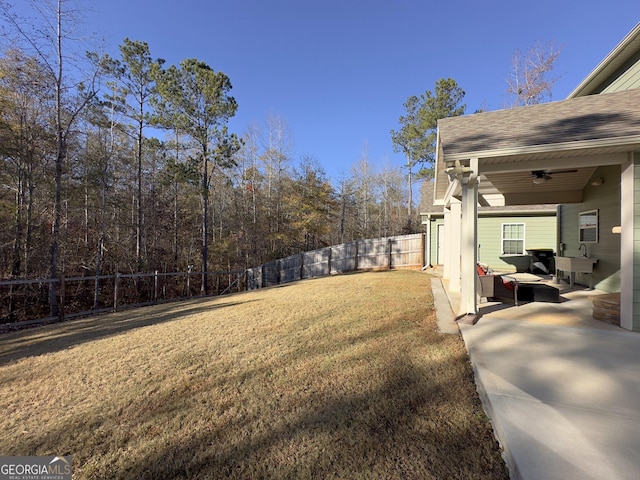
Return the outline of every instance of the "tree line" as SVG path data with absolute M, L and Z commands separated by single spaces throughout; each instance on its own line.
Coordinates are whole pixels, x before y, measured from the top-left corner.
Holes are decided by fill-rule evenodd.
M 273 114 L 261 125 L 251 125 L 241 134 L 229 132 L 227 124 L 238 108 L 230 78 L 198 59 L 190 58 L 166 67 L 164 59 L 152 57 L 148 43 L 124 38 L 117 57 L 91 52 L 80 56 L 69 32 L 74 20 L 67 0 L 52 0 L 40 21 L 26 21 L 0 0 L 2 20 L 14 34 L 13 42 L 5 42 L 0 63 L 0 226 L 0 277 L 10 279 L 148 272 L 202 271 L 202 294 L 207 292 L 207 271 L 244 269 L 299 252 L 358 239 L 413 233 L 419 229 L 412 197 L 413 169 L 417 167 L 422 178 L 431 177 L 437 119 L 465 113 L 464 92 L 452 78 L 436 81 L 435 91 L 408 98 L 398 131 L 390 131 L 394 147 L 407 157 L 407 170 L 372 165 L 365 144 L 361 156 L 342 179 L 332 183 L 314 156 L 293 157 L 293 135 L 283 118 Z M 57 315 L 56 283 L 51 283 L 49 302 L 52 315 Z
M 371 164 L 365 149 L 348 176 L 333 185 L 318 162 L 310 156 L 292 158 L 292 134 L 283 118 L 272 114 L 263 125 L 251 125 L 241 136 L 228 131 L 227 123 L 238 107 L 232 92 L 231 80 L 202 61 L 191 58 L 167 67 L 162 59 L 152 57 L 147 42 L 124 39 L 118 58 L 89 52 L 81 70 L 75 70 L 66 47 L 64 2 L 58 1 L 52 14 L 57 27 L 45 38 L 25 30 L 19 18 L 4 10 L 4 18 L 26 41 L 5 50 L 0 58 L 0 224 L 0 276 L 6 279 L 37 278 L 159 271 L 202 271 L 202 292 L 207 293 L 207 271 L 243 269 L 301 251 L 360 238 L 399 234 L 407 224 L 406 194 L 401 171 L 392 168 L 378 169 Z M 55 284 L 51 284 L 50 305 L 53 316 L 57 307 Z
M 124 40 L 121 59 L 99 58 L 106 92 L 96 92 L 76 118 L 65 139 L 65 150 L 57 182 L 57 137 L 50 118 L 55 115 L 54 92 L 47 88 L 47 73 L 38 59 L 19 50 L 10 50 L 0 59 L 1 143 L 1 214 L 4 227 L 0 233 L 2 276 L 6 278 L 41 277 L 50 274 L 50 251 L 56 208 L 56 193 L 60 194 L 59 231 L 60 266 L 67 275 L 152 271 L 180 271 L 193 264 L 197 270 L 244 268 L 293 253 L 360 238 L 401 233 L 406 224 L 406 195 L 402 171 L 392 167 L 380 169 L 372 164 L 365 148 L 347 176 L 334 186 L 318 162 L 310 156 L 294 159 L 292 134 L 283 118 L 273 114 L 261 125 L 252 125 L 240 136 L 228 132 L 225 123 L 236 108 L 229 79 L 200 61 L 189 59 L 163 70 L 160 61 L 150 58 L 147 43 Z M 146 136 L 146 130 L 162 136 Z M 70 113 L 63 105 L 62 116 Z

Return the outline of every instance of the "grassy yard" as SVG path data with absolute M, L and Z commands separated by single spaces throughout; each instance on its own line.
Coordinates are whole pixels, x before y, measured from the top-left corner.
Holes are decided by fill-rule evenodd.
M 0 455 L 73 455 L 74 479 L 268 478 L 315 479 L 508 479 L 508 474 L 475 390 L 471 368 L 461 337 L 437 333 L 428 274 L 418 272 L 395 271 L 335 276 L 234 295 L 138 309 L 0 336 Z

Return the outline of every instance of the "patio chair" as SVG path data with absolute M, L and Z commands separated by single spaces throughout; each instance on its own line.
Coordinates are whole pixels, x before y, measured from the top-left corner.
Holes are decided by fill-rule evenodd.
M 505 303 L 514 303 L 516 307 L 519 305 L 518 298 L 518 283 L 515 278 L 504 275 L 489 274 L 482 266 L 477 265 L 476 274 L 477 272 L 477 280 L 478 292 L 481 298 L 483 297 L 490 301 L 497 301 Z

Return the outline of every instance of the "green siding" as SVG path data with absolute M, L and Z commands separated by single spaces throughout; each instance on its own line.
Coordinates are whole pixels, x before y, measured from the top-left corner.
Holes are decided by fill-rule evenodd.
M 610 93 L 640 88 L 640 58 L 636 58 L 623 68 L 627 69 L 620 74 L 608 85 L 603 89 L 601 93 Z
M 528 255 L 506 257 L 501 255 L 502 224 L 507 223 L 525 223 L 525 248 L 543 248 L 556 249 L 556 218 L 554 214 L 534 216 L 479 216 L 478 221 L 478 261 L 487 264 L 494 270 L 500 272 L 514 272 L 518 269 L 522 271 L 528 268 L 530 264 L 530 259 Z M 436 218 L 431 223 L 431 258 L 434 265 L 437 260 L 437 225 L 444 225 L 444 218 Z
M 478 220 L 478 261 L 486 264 L 495 271 L 506 272 L 524 271 L 530 266 L 530 259 L 527 254 L 516 256 L 502 256 L 502 225 L 506 223 L 523 223 L 525 227 L 525 249 L 556 249 L 556 218 L 554 214 L 549 214 L 544 216 L 481 216 Z
M 578 204 L 562 205 L 560 209 L 559 222 L 561 231 L 559 253 L 565 256 L 579 256 L 583 254 L 579 251 L 580 243 L 578 236 L 578 216 L 579 212 L 597 209 L 599 213 L 599 242 L 586 244 L 588 256 L 598 258 L 598 263 L 594 266 L 593 283 L 595 288 L 608 292 L 620 292 L 620 235 L 612 233 L 612 227 L 621 225 L 620 166 L 599 167 L 592 178 L 604 178 L 604 183 L 597 187 L 587 185 L 583 192 L 583 203 Z M 576 274 L 576 283 L 589 286 L 589 276 L 585 274 Z M 627 199 L 623 201 L 632 201 Z
M 444 225 L 444 218 L 435 218 L 431 223 L 431 241 L 430 245 L 431 259 L 432 264 L 437 264 L 437 250 L 438 246 L 437 241 L 438 243 L 437 235 L 438 225 Z

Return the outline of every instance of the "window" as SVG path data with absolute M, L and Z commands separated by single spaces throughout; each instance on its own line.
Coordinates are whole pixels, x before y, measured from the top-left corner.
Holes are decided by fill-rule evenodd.
M 582 243 L 598 243 L 598 210 L 591 210 L 593 211 L 579 212 L 579 241 Z
M 525 223 L 511 223 L 502 225 L 502 255 L 524 255 L 525 233 Z

